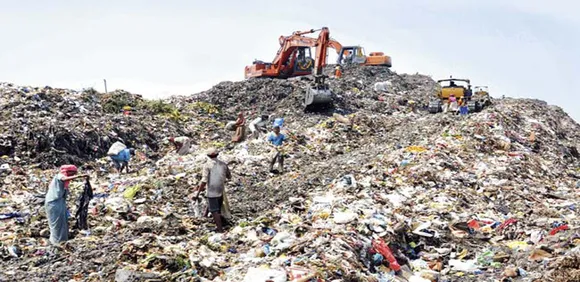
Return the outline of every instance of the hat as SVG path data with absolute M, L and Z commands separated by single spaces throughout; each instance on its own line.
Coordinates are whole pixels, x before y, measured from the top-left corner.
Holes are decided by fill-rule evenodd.
M 209 148 L 206 152 L 206 155 L 209 156 L 214 156 L 219 154 L 219 152 L 216 148 L 212 147 L 213 148 Z
M 60 167 L 60 172 L 69 175 L 67 174 L 76 173 L 78 171 L 77 167 L 74 165 L 64 165 Z

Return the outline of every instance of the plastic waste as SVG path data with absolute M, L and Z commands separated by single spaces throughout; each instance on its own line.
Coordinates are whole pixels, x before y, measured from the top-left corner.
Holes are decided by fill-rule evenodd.
M 469 272 L 473 272 L 479 269 L 476 265 L 476 261 L 475 260 L 471 260 L 461 261 L 463 260 L 450 259 L 449 261 L 449 265 L 453 270 L 458 271 Z
M 333 219 L 335 223 L 340 224 L 345 224 L 353 221 L 357 218 L 357 214 L 352 212 L 336 212 L 338 213 L 334 213 L 334 217 Z
M 389 81 L 385 81 L 383 82 L 376 82 L 373 86 L 373 90 L 377 92 L 388 92 L 392 86 L 392 83 Z
M 283 127 L 284 123 L 284 118 L 276 118 L 273 123 L 273 126 L 276 127 L 281 127 L 279 128 Z
M 121 213 L 125 213 L 129 211 L 130 207 L 129 203 L 127 203 L 125 199 L 121 197 L 111 197 L 113 198 L 108 198 L 105 202 L 105 207 L 114 211 L 114 212 Z
M 204 216 L 203 214 L 204 206 L 201 199 L 198 199 L 191 202 L 191 208 L 193 212 L 195 218 L 200 218 Z
M 271 236 L 275 236 L 277 232 L 273 229 L 268 227 L 263 227 L 262 229 L 262 233 L 263 232 L 268 235 Z
M 386 243 L 381 239 L 376 239 L 378 240 L 373 241 L 372 245 L 374 249 L 384 257 L 389 263 L 389 267 L 395 271 L 400 271 L 401 267 L 394 256 L 393 255 L 390 249 Z
M 564 224 L 557 226 L 550 231 L 549 234 L 550 235 L 552 236 L 560 232 L 560 231 L 564 231 L 569 229 L 568 225 L 567 224 Z
M 287 276 L 285 271 L 266 268 L 255 268 L 251 267 L 253 268 L 249 268 L 244 278 L 243 282 L 286 282 L 287 280 L 286 276 Z

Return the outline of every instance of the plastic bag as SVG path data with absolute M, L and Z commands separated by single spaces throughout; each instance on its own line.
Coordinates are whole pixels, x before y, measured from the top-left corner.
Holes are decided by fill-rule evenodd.
M 225 130 L 228 131 L 232 131 L 236 130 L 236 121 L 232 121 L 228 122 L 225 126 Z
M 126 145 L 118 141 L 111 146 L 107 153 L 107 156 L 114 156 L 118 155 L 121 151 L 127 148 Z
M 277 282 L 287 282 L 286 272 L 284 271 L 277 270 L 265 268 L 249 268 L 244 278 L 243 282 L 264 282 L 268 281 Z
M 283 126 L 284 122 L 284 118 L 276 118 L 274 121 L 273 126 L 275 127 L 279 127 L 281 128 Z
M 191 205 L 194 215 L 195 218 L 199 218 L 203 217 L 203 213 L 204 207 L 201 199 L 199 197 L 198 199 L 193 201 Z
M 131 200 L 132 200 L 137 193 L 138 192 L 141 190 L 141 185 L 136 185 L 131 187 L 130 187 L 125 190 L 123 194 L 124 198 Z
M 373 90 L 377 92 L 388 92 L 392 85 L 393 84 L 389 81 L 385 81 L 383 82 L 376 82 L 373 87 Z
M 231 218 L 231 214 L 229 206 L 229 202 L 227 196 L 226 197 L 226 192 L 224 189 L 223 196 L 223 203 L 221 209 L 221 213 L 224 218 L 229 219 Z

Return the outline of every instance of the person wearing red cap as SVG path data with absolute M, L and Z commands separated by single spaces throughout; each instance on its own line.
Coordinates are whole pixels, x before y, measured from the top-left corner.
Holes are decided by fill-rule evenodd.
M 66 200 L 70 181 L 79 178 L 89 178 L 88 174 L 77 175 L 78 168 L 73 165 L 64 165 L 60 167 L 60 172 L 52 179 L 45 197 L 45 209 L 50 231 L 50 243 L 55 244 L 68 240 L 68 226 Z

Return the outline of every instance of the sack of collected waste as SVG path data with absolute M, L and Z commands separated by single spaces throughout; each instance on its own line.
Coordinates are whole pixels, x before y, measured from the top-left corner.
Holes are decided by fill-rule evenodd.
M 236 129 L 236 121 L 232 121 L 228 122 L 225 126 L 225 130 L 228 131 L 235 131 Z
M 107 156 L 114 156 L 118 155 L 121 151 L 127 148 L 126 145 L 118 141 L 111 146 L 107 153 Z
M 231 219 L 231 213 L 228 199 L 224 190 L 223 197 L 223 204 L 220 211 L 223 217 L 224 217 L 227 219 Z
M 274 121 L 273 126 L 275 127 L 279 127 L 281 128 L 283 126 L 284 122 L 284 118 L 276 118 Z

